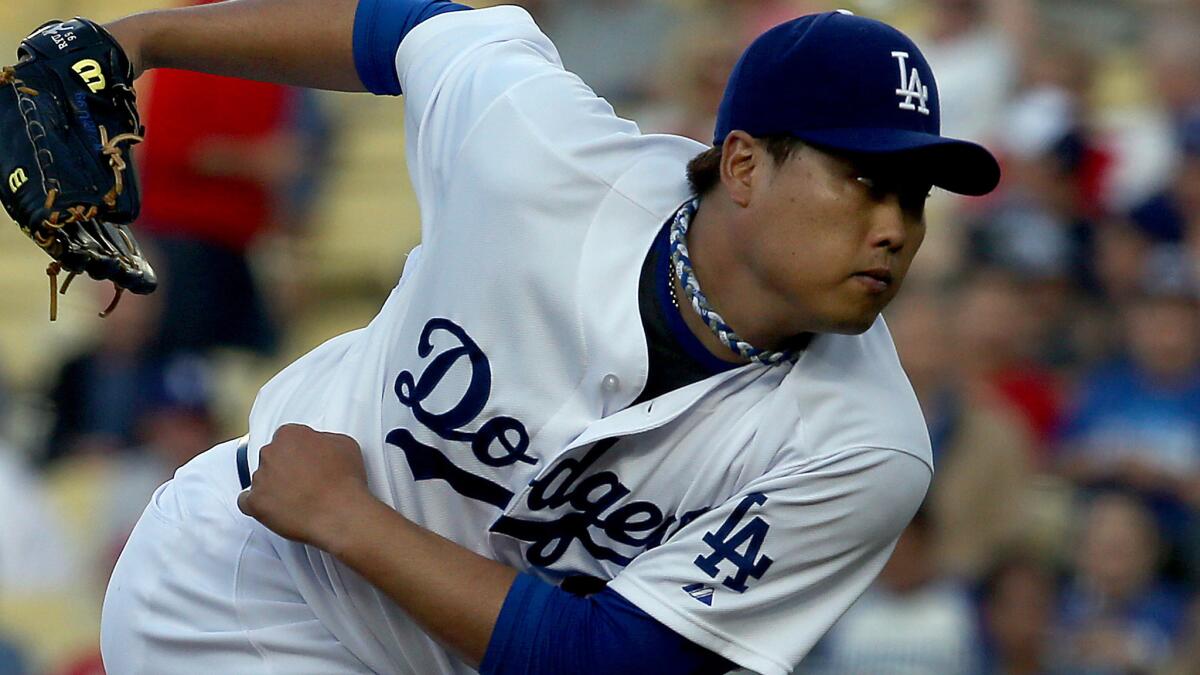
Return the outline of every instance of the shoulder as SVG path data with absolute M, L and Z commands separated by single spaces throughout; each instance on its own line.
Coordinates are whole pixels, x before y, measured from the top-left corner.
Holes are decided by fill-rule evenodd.
M 612 106 L 562 65 L 556 49 L 524 10 L 513 6 L 437 15 L 415 27 L 401 43 L 397 57 L 398 78 L 406 94 L 406 119 L 410 164 L 419 164 L 415 183 L 419 194 L 444 201 L 456 191 L 433 189 L 454 182 L 455 188 L 509 203 L 554 204 L 549 212 L 583 214 L 580 210 L 612 196 L 630 203 L 648 215 L 665 217 L 683 198 L 674 191 L 657 193 L 664 183 L 685 185 L 686 162 L 707 147 L 690 139 L 667 135 L 643 134 L 636 123 L 618 116 Z
M 413 27 L 400 44 L 398 59 L 402 61 L 419 53 L 433 42 L 455 41 L 464 45 L 515 40 L 525 40 L 544 48 L 554 49 L 550 41 L 538 27 L 527 11 L 515 5 L 503 5 L 464 12 L 450 12 L 431 17 Z M 553 60 L 558 61 L 556 51 Z
M 799 436 L 804 454 L 826 454 L 844 449 L 865 447 L 893 449 L 911 455 L 932 468 L 932 453 L 927 428 L 915 394 L 902 368 L 885 321 L 881 318 L 862 335 L 819 335 L 784 380 L 777 392 L 799 421 Z

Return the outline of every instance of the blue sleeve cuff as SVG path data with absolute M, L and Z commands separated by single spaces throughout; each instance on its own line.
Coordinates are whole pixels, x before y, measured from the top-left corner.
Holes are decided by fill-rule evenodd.
M 532 648 L 533 644 L 532 636 L 523 634 L 524 628 L 531 623 L 535 625 L 556 588 L 522 572 L 517 576 L 506 597 L 480 668 L 480 675 L 495 675 L 509 670 L 500 670 L 506 665 L 511 666 L 514 661 L 528 663 L 533 660 Z
M 655 620 L 613 590 L 608 589 L 589 597 L 579 597 L 525 574 L 520 574 L 513 583 L 503 605 L 479 671 L 483 675 L 536 675 L 546 673 L 571 673 L 575 675 L 600 675 L 621 672 L 653 672 L 659 675 L 689 675 L 727 672 L 737 667 L 723 658 L 691 642 Z
M 471 9 L 464 5 L 446 0 L 360 0 L 356 10 L 353 34 L 353 49 L 355 65 L 359 78 L 368 91 L 381 95 L 400 95 L 402 92 L 395 66 L 395 56 L 402 41 L 413 28 L 427 19 L 446 12 Z

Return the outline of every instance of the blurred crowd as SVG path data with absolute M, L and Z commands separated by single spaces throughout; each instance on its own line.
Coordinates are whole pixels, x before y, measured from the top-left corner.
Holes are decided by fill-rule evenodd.
M 838 623 L 798 674 L 1179 675 L 1200 673 L 1200 150 L 1200 2 L 1181 0 L 858 0 L 523 0 L 557 45 L 565 64 L 647 132 L 673 132 L 708 142 L 726 76 L 741 49 L 766 27 L 799 14 L 842 6 L 899 24 L 922 45 L 938 76 L 944 133 L 984 142 L 1000 156 L 1005 176 L 997 193 L 972 200 L 935 192 L 928 208 L 928 238 L 908 285 L 885 315 L 929 425 L 938 470 L 929 497 L 875 585 Z M 212 354 L 233 349 L 270 361 L 294 325 L 295 279 L 265 272 L 258 249 L 305 237 L 322 180 L 337 169 L 324 155 L 340 120 L 303 91 L 164 70 L 138 85 L 149 133 L 137 159 L 147 201 L 139 229 L 164 280 L 162 293 L 129 299 L 40 390 L 0 398 L 37 398 L 53 413 L 45 434 L 15 434 L 0 452 L 0 673 L 100 674 L 96 645 L 99 601 L 116 554 L 152 491 L 180 465 L 230 432 L 216 422 Z

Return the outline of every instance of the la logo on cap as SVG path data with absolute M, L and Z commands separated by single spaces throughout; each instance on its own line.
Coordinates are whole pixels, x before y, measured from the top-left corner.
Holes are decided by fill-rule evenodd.
M 925 115 L 929 115 L 930 111 L 927 106 L 928 94 L 928 87 L 922 83 L 919 71 L 915 66 L 909 71 L 907 67 L 908 52 L 902 51 L 892 51 L 891 56 L 897 59 L 899 68 L 900 84 L 895 93 L 903 99 L 899 104 L 899 109 L 910 110 L 915 110 Z M 917 105 L 912 101 L 917 98 Z

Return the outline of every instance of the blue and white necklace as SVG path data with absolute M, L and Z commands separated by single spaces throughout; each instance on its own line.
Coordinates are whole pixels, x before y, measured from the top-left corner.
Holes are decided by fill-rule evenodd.
M 799 353 L 795 351 L 770 351 L 759 349 L 742 340 L 712 307 L 700 287 L 692 267 L 686 242 L 686 235 L 699 204 L 699 198 L 693 198 L 681 206 L 674 216 L 669 238 L 671 267 L 688 297 L 689 304 L 722 343 L 736 354 L 757 363 L 775 365 L 786 362 L 793 363 L 798 359 Z M 674 301 L 674 286 L 672 282 L 671 290 Z

